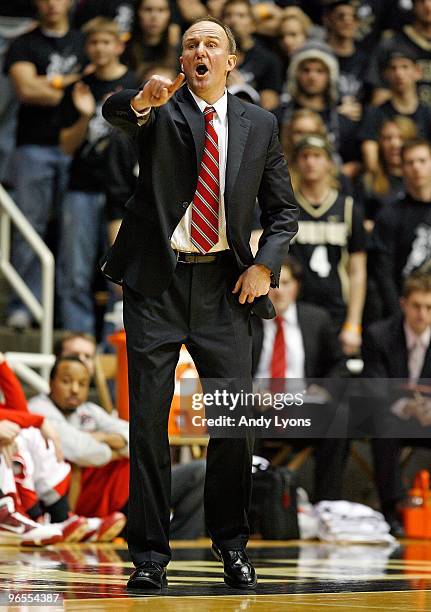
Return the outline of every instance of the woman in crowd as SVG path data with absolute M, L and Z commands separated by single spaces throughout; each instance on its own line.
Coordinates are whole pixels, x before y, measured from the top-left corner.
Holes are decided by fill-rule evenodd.
M 310 35 L 313 24 L 309 17 L 297 6 L 291 6 L 284 9 L 280 22 L 278 38 L 278 49 L 280 57 L 283 63 L 284 71 L 286 71 L 288 67 L 291 55 L 301 47 Z
M 364 213 L 364 227 L 367 233 L 368 248 L 370 245 L 370 237 L 376 218 L 384 206 L 390 205 L 404 194 L 404 188 L 401 164 L 401 150 L 404 142 L 415 139 L 418 131 L 412 120 L 402 116 L 396 116 L 386 120 L 381 124 L 378 134 L 378 160 L 376 172 L 365 172 L 358 180 L 356 190 L 357 200 L 362 202 Z M 372 255 L 370 256 L 368 265 L 367 282 L 367 291 L 363 322 L 364 327 L 383 317 L 383 308 L 378 283 L 375 277 L 375 268 Z
M 401 163 L 401 149 L 404 142 L 415 139 L 417 135 L 416 125 L 409 119 L 400 115 L 383 121 L 378 134 L 378 162 L 376 172 L 366 172 L 360 177 L 358 187 L 358 197 L 364 204 L 365 227 L 368 232 L 372 231 L 375 218 L 385 204 L 389 204 L 404 193 Z
M 137 6 L 131 39 L 126 50 L 124 62 L 141 76 L 150 65 L 161 64 L 170 67 L 176 67 L 179 53 L 180 37 L 180 29 L 178 25 L 171 22 L 171 10 L 169 0 L 141 0 Z

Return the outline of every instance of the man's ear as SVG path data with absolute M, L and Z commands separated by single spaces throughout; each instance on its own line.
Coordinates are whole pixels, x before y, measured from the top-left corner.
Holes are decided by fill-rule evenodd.
M 230 54 L 227 59 L 227 69 L 229 73 L 235 68 L 237 61 L 237 56 L 234 54 Z

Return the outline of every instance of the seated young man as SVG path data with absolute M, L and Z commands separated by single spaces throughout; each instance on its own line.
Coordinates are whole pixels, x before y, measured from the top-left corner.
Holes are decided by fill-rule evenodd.
M 83 362 L 77 356 L 58 357 L 50 374 L 50 395 L 41 394 L 34 397 L 29 401 L 29 408 L 31 412 L 43 415 L 53 422 L 59 434 L 65 459 L 84 468 L 81 481 L 81 491 L 75 511 L 84 516 L 105 516 L 124 507 L 128 498 L 129 467 L 128 422 L 109 415 L 104 409 L 88 401 L 90 374 Z
M 28 413 L 26 400 L 19 382 L 5 361 L 4 356 L 0 353 L 0 387 L 4 396 L 4 403 L 0 404 L 0 543 L 39 544 L 47 544 L 61 540 L 69 542 L 90 539 L 94 541 L 109 541 L 124 527 L 125 517 L 120 513 L 116 513 L 102 519 L 98 518 L 85 519 L 70 512 L 66 496 L 70 483 L 70 465 L 64 461 L 59 437 L 54 427 L 44 416 Z M 47 526 L 41 525 L 48 517 L 51 525 Z M 19 534 L 10 527 L 18 527 L 23 532 Z

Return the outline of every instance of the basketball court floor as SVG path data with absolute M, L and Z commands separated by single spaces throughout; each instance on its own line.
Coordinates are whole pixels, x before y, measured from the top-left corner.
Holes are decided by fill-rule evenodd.
M 256 591 L 234 591 L 223 584 L 221 564 L 211 556 L 208 540 L 173 543 L 173 559 L 168 569 L 169 586 L 164 592 L 151 595 L 130 594 L 125 591 L 126 580 L 132 569 L 126 546 L 122 544 L 58 545 L 40 549 L 1 547 L 0 552 L 0 610 L 31 612 L 38 610 L 116 611 L 195 612 L 239 612 L 366 611 L 431 611 L 431 541 L 406 541 L 393 548 L 357 545 L 333 545 L 311 542 L 273 542 L 251 541 L 248 550 L 258 572 L 259 583 Z

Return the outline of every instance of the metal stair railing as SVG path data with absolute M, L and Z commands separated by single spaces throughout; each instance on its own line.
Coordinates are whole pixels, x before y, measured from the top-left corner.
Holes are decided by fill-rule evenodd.
M 48 394 L 50 388 L 48 380 L 35 372 L 35 368 L 45 369 L 49 372 L 54 364 L 55 360 L 55 355 L 44 355 L 31 353 L 17 352 L 6 352 L 5 357 L 8 364 L 21 380 L 38 392 Z
M 55 265 L 54 256 L 1 184 L 0 185 L 0 269 L 11 286 L 31 312 L 36 320 L 40 325 L 41 334 L 40 339 L 40 352 L 45 355 L 52 354 L 53 338 L 54 306 L 54 281 Z M 41 262 L 42 277 L 41 302 L 37 300 L 31 291 L 10 262 L 11 240 L 11 223 L 15 226 L 29 244 Z M 40 368 L 42 376 L 47 380 L 50 368 L 44 365 Z

